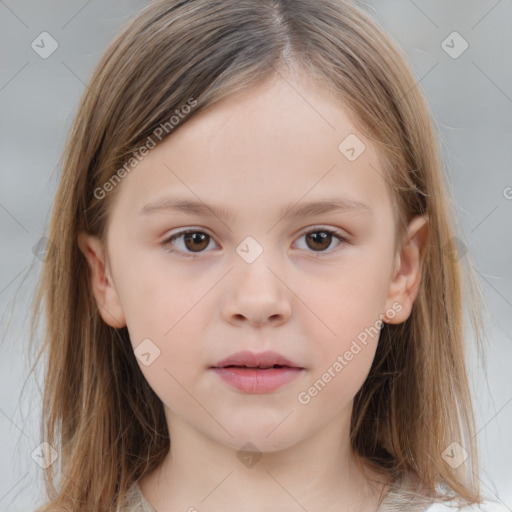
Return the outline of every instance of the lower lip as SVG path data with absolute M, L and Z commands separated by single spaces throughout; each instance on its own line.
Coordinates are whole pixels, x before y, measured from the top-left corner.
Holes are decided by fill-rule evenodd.
M 279 368 L 261 369 L 237 367 L 224 367 L 220 368 L 212 368 L 224 381 L 239 390 L 250 393 L 265 393 L 273 391 L 297 378 L 302 371 L 302 368 L 283 367 Z

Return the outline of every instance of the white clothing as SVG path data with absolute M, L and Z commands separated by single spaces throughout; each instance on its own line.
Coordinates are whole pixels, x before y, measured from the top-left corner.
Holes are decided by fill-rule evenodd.
M 486 502 L 480 506 L 472 506 L 460 508 L 454 505 L 449 505 L 436 503 L 430 505 L 423 503 L 412 504 L 398 499 L 394 496 L 388 495 L 383 501 L 378 512 L 474 512 L 510 512 L 510 509 L 496 502 Z M 129 505 L 125 512 L 157 512 L 149 503 L 145 498 L 138 484 L 134 483 L 130 490 L 128 498 L 129 500 Z

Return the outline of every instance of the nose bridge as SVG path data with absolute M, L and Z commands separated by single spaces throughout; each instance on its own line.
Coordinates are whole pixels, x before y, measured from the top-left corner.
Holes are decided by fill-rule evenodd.
M 247 253 L 240 255 L 239 247 L 237 250 L 238 255 L 235 265 L 235 285 L 237 290 L 243 291 L 244 286 L 248 295 L 261 294 L 272 296 L 280 295 L 280 283 L 271 269 L 274 267 L 281 267 L 274 254 L 276 252 L 266 248 L 259 254 L 255 255 L 255 249 L 252 246 Z M 245 255 L 251 256 L 246 260 Z
M 286 287 L 282 281 L 286 282 L 284 276 L 280 276 L 284 267 L 278 259 L 279 251 L 265 247 L 249 236 L 236 249 L 237 253 L 236 257 L 224 313 L 230 321 L 245 319 L 252 323 L 263 323 L 269 320 L 275 321 L 279 319 L 283 321 L 288 318 L 291 312 L 290 298 Z

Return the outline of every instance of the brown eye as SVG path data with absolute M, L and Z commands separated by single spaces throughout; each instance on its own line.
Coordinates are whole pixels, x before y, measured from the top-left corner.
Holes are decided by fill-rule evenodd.
M 308 231 L 299 237 L 300 243 L 299 248 L 311 253 L 311 252 L 316 253 L 317 256 L 327 256 L 335 253 L 341 249 L 346 240 L 341 232 L 331 229 L 316 227 L 318 228 Z
M 189 257 L 193 257 L 204 252 L 207 253 L 210 242 L 214 242 L 211 236 L 204 232 L 197 230 L 188 229 L 174 234 L 167 239 L 162 244 L 168 252 L 174 253 L 180 256 Z M 306 242 L 306 246 L 305 250 L 313 251 L 319 255 L 328 255 L 337 252 L 341 247 L 342 243 L 347 241 L 338 232 L 328 229 L 316 229 L 306 233 L 299 238 L 305 238 Z M 338 243 L 331 247 L 334 240 Z
M 184 234 L 184 243 L 187 249 L 193 252 L 200 252 L 208 246 L 210 238 L 207 234 L 199 232 L 192 232 Z
M 173 253 L 186 257 L 193 257 L 207 251 L 209 244 L 213 241 L 211 236 L 201 231 L 189 229 L 174 234 L 164 241 L 162 244 L 167 251 Z
M 324 231 L 317 231 L 306 234 L 306 242 L 309 248 L 315 251 L 322 251 L 329 248 L 333 237 L 331 232 Z

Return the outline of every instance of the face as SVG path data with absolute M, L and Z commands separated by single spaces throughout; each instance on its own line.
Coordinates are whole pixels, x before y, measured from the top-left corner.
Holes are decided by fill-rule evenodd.
M 374 357 L 383 314 L 393 323 L 403 322 L 410 312 L 420 263 L 413 250 L 395 255 L 393 208 L 376 150 L 368 138 L 353 126 L 344 109 L 332 102 L 324 91 L 298 78 L 291 84 L 278 79 L 218 103 L 184 124 L 173 135 L 150 152 L 120 183 L 108 222 L 108 263 L 103 281 L 95 277 L 95 293 L 104 321 L 115 326 L 126 325 L 141 371 L 164 405 L 171 429 L 175 420 L 211 439 L 238 449 L 249 440 L 264 452 L 290 447 L 325 427 L 350 416 L 353 397 L 364 382 Z M 214 369 L 220 361 L 242 350 L 258 354 L 269 351 L 282 355 L 294 369 Z M 101 251 L 90 237 L 81 239 L 81 246 L 91 263 L 93 251 L 101 260 Z M 199 204 L 194 208 L 174 208 L 178 201 Z M 324 201 L 340 204 L 335 209 Z

